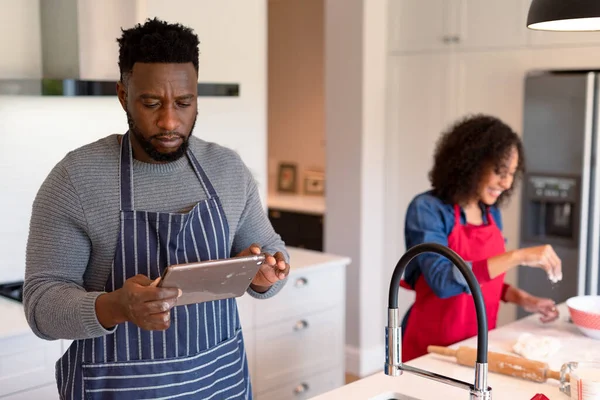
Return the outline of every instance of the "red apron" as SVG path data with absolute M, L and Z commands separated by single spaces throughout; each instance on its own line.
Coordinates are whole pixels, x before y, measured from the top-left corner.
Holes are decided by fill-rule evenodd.
M 406 330 L 403 335 L 402 354 L 402 361 L 405 362 L 423 355 L 427 354 L 427 346 L 432 345 L 447 346 L 477 335 L 477 321 L 474 303 L 471 295 L 463 293 L 446 299 L 439 298 L 430 288 L 421 274 L 415 285 L 416 298 L 406 324 Z M 488 209 L 487 216 L 488 225 L 475 226 L 467 224 L 463 226 L 460 221 L 460 207 L 455 204 L 455 224 L 448 238 L 448 247 L 453 250 L 467 262 L 473 262 L 485 260 L 505 252 L 505 244 L 503 236 Z M 480 285 L 485 300 L 488 322 L 488 329 L 495 329 L 498 311 L 502 295 L 505 273 Z M 401 286 L 405 288 L 412 289 L 406 282 L 402 281 Z

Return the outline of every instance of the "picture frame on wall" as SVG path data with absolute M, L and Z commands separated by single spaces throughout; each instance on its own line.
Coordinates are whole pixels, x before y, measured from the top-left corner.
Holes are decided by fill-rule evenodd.
M 325 187 L 325 183 L 324 174 L 320 172 L 306 171 L 304 179 L 304 194 L 311 195 L 320 196 L 324 195 Z
M 278 177 L 277 188 L 279 192 L 286 193 L 296 193 L 297 189 L 297 168 L 296 164 L 292 163 L 285 162 L 279 164 Z

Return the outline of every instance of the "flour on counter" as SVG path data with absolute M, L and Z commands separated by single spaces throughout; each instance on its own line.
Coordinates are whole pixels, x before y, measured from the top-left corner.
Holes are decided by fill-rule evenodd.
M 527 359 L 539 361 L 546 361 L 555 354 L 556 354 L 561 347 L 561 341 L 557 338 L 545 336 L 536 336 L 530 333 L 522 333 L 513 347 L 513 351 L 519 355 Z

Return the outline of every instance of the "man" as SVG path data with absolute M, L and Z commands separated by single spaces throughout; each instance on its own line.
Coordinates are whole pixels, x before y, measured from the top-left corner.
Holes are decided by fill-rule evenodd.
M 43 339 L 74 339 L 73 343 L 56 365 L 57 384 L 61 399 L 116 399 L 161 398 L 228 399 L 253 398 L 235 299 L 177 307 L 178 290 L 156 287 L 157 278 L 167 265 L 266 252 L 268 256 L 247 292 L 258 299 L 274 296 L 285 283 L 289 271 L 288 256 L 280 237 L 274 232 L 262 208 L 253 177 L 235 152 L 191 136 L 197 116 L 198 37 L 188 28 L 154 19 L 125 31 L 120 39 L 118 98 L 126 114 L 129 128 L 125 135 L 112 135 L 71 152 L 50 172 L 34 201 L 27 252 L 24 301 L 28 322 L 35 333 Z

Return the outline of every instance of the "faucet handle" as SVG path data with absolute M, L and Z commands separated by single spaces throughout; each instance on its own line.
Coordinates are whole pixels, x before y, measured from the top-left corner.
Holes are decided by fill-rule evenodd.
M 386 375 L 393 376 L 398 376 L 402 375 L 401 340 L 401 327 L 399 321 L 399 312 L 397 308 L 390 308 L 388 311 L 388 325 L 385 329 L 385 341 L 386 355 L 385 368 L 384 368 Z

